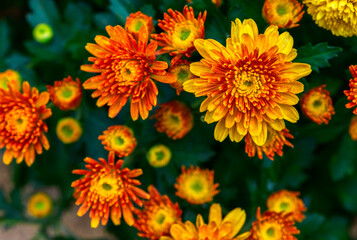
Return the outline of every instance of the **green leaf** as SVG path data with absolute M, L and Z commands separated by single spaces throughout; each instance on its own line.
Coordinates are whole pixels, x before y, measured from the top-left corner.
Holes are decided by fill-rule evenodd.
M 319 68 L 328 67 L 330 66 L 329 62 L 328 62 L 331 58 L 336 57 L 339 52 L 342 52 L 342 48 L 338 47 L 330 46 L 328 46 L 326 42 L 312 46 L 311 42 L 301 47 L 297 50 L 298 54 L 297 58 L 294 60 L 297 62 L 301 62 L 305 63 L 310 64 L 313 71 L 319 72 Z
M 7 23 L 4 21 L 0 21 L 0 43 L 1 41 L 0 48 L 0 58 L 4 57 L 5 55 L 8 51 L 10 47 L 10 42 L 9 29 Z
M 126 19 L 129 15 L 131 11 L 132 13 L 131 9 L 133 9 L 133 6 L 129 3 L 124 0 L 110 0 L 110 4 L 109 9 L 117 16 L 119 20 L 119 24 L 124 25 L 126 21 Z
M 32 27 L 35 27 L 37 24 L 42 23 L 46 23 L 52 26 L 53 27 L 58 26 L 60 23 L 60 16 L 57 10 L 57 8 L 53 0 L 30 0 L 29 4 L 30 8 L 33 12 L 29 14 L 28 13 L 27 18 Z
M 179 166 L 185 165 L 186 166 L 194 165 L 195 166 L 202 162 L 204 162 L 208 160 L 212 157 L 214 156 L 215 152 L 208 147 L 210 146 L 204 145 L 193 144 L 189 141 L 182 141 L 180 142 L 176 141 L 173 145 L 169 146 L 173 153 L 172 160 L 173 161 Z
M 356 205 L 357 199 L 357 187 L 356 189 L 357 183 L 357 176 L 353 176 L 353 177 L 346 180 L 343 180 L 339 186 L 338 187 L 338 191 L 336 195 L 338 196 L 342 203 L 342 206 L 348 211 L 355 214 L 357 213 L 357 203 Z

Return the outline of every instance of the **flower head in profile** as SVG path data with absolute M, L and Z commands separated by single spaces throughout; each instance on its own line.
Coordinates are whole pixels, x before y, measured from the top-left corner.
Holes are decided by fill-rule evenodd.
M 152 117 L 153 118 L 157 119 L 157 121 L 154 125 L 158 132 L 163 132 L 169 137 L 175 140 L 183 138 L 193 127 L 193 116 L 190 108 L 181 102 L 176 100 L 162 104 L 160 104 L 158 109 L 157 109 Z
M 159 46 L 164 47 L 159 50 L 157 54 L 169 53 L 171 56 L 175 56 L 175 59 L 183 56 L 187 57 L 191 57 L 191 54 L 195 51 L 195 47 L 193 43 L 196 39 L 204 38 L 205 33 L 204 24 L 206 17 L 206 11 L 202 14 L 200 12 L 196 20 L 193 9 L 185 5 L 182 14 L 178 11 L 170 9 L 168 10 L 168 14 L 164 12 L 164 20 L 159 20 L 158 26 L 165 31 L 159 34 L 152 34 L 152 38 L 157 42 Z
M 357 141 L 357 116 L 353 116 L 351 119 L 349 127 L 349 133 L 352 140 Z
M 196 97 L 206 96 L 200 107 L 201 112 L 207 111 L 205 117 L 207 123 L 219 122 L 215 126 L 214 136 L 216 140 L 222 141 L 229 135 L 231 141 L 239 142 L 249 133 L 252 139 L 257 145 L 261 146 L 266 142 L 268 135 L 268 126 L 278 131 L 285 129 L 285 120 L 294 123 L 299 119 L 299 114 L 293 106 L 298 103 L 299 98 L 295 95 L 303 91 L 304 85 L 297 80 L 311 73 L 311 68 L 308 64 L 290 62 L 298 55 L 293 46 L 293 38 L 286 32 L 279 34 L 277 26 L 269 26 L 263 34 L 258 34 L 257 24 L 251 19 L 241 21 L 237 19 L 232 23 L 231 38 L 227 38 L 227 46 L 225 47 L 215 40 L 210 39 L 206 40 L 200 39 L 195 41 L 196 48 L 203 58 L 200 62 L 195 62 L 190 65 L 191 72 L 200 77 L 186 81 L 183 85 L 185 91 L 194 93 Z
M 271 25 L 276 25 L 280 28 L 293 28 L 299 26 L 298 22 L 302 19 L 304 13 L 303 8 L 305 6 L 296 0 L 265 0 L 263 8 L 263 15 L 267 22 Z
M 349 90 L 345 90 L 344 93 L 347 97 L 347 100 L 350 102 L 345 105 L 347 109 L 348 108 L 352 108 L 357 106 L 357 65 L 351 65 L 349 68 L 350 71 L 352 76 L 352 79 L 349 80 L 349 85 L 350 89 Z M 354 114 L 357 115 L 357 109 L 356 107 L 353 111 Z
M 158 168 L 166 166 L 170 161 L 172 155 L 170 149 L 166 146 L 162 144 L 157 144 L 150 148 L 148 152 L 147 153 L 146 157 L 149 163 L 152 167 Z
M 3 155 L 3 162 L 6 164 L 10 164 L 15 157 L 16 163 L 20 163 L 24 160 L 29 167 L 34 163 L 36 153 L 40 155 L 43 151 L 43 148 L 48 150 L 50 146 L 45 133 L 48 129 L 47 124 L 43 121 L 52 115 L 51 109 L 45 107 L 50 98 L 48 92 L 40 92 L 35 87 L 31 88 L 28 82 L 26 80 L 22 85 L 22 93 L 17 90 L 15 86 L 9 84 L 9 89 L 7 90 L 0 88 L 0 148 L 6 148 L 6 149 Z
M 75 119 L 71 117 L 67 117 L 59 120 L 56 127 L 56 132 L 57 136 L 62 142 L 66 144 L 73 143 L 77 141 L 78 141 L 82 134 L 82 128 L 80 123 Z
M 78 78 L 77 77 L 75 82 L 70 75 L 69 76 L 60 81 L 56 81 L 54 82 L 54 86 L 48 85 L 47 86 L 48 91 L 50 94 L 50 98 L 53 103 L 59 108 L 64 111 L 73 110 L 77 108 L 80 104 L 82 97 L 82 91 L 81 84 Z
M 120 158 L 125 157 L 131 154 L 135 148 L 137 144 L 137 142 L 133 132 L 132 129 L 126 126 L 122 125 L 116 125 L 112 126 L 110 126 L 107 130 L 103 131 L 103 134 L 98 137 L 105 149 L 109 151 L 114 151 L 116 155 Z
M 356 22 L 357 14 L 356 0 L 303 0 L 303 2 L 307 7 L 307 11 L 312 17 L 315 22 L 318 26 L 331 31 L 333 35 L 338 36 L 349 37 L 357 35 L 357 20 Z
M 130 101 L 130 112 L 133 120 L 137 120 L 140 114 L 142 119 L 146 119 L 153 106 L 156 106 L 158 90 L 153 80 L 155 80 L 166 83 L 172 83 L 176 80 L 173 75 L 169 74 L 165 71 L 168 67 L 168 63 L 161 61 L 155 61 L 155 52 L 157 48 L 157 43 L 153 42 L 147 45 L 149 35 L 146 28 L 140 28 L 139 33 L 138 40 L 135 40 L 133 36 L 125 31 L 121 26 L 107 26 L 106 29 L 109 35 L 109 38 L 99 35 L 95 37 L 96 44 L 87 44 L 86 49 L 96 57 L 89 57 L 89 61 L 94 63 L 90 65 L 82 65 L 81 70 L 88 72 L 100 73 L 99 74 L 85 81 L 82 86 L 86 89 L 96 89 L 92 94 L 93 99 L 99 97 L 97 101 L 97 106 L 101 107 L 105 105 L 109 105 L 109 117 L 114 118 L 120 111 L 129 99 Z
M 139 31 L 141 27 L 145 28 L 149 35 L 154 32 L 154 27 L 152 17 L 150 17 L 144 14 L 140 11 L 137 12 L 133 13 L 132 13 L 126 18 L 125 29 L 127 32 L 133 35 L 135 39 L 138 39 L 139 35 Z
M 299 198 L 300 193 L 298 192 L 291 191 L 285 190 L 282 190 L 275 192 L 268 197 L 267 202 L 267 206 L 269 211 L 282 212 L 286 214 L 289 214 L 289 218 L 295 221 L 302 222 L 302 221 L 305 217 L 306 216 L 302 213 L 306 211 L 306 208 L 301 198 Z
M 101 225 L 106 225 L 110 216 L 114 225 L 120 225 L 122 215 L 126 223 L 131 227 L 134 223 L 134 218 L 132 212 L 134 208 L 133 202 L 142 207 L 143 201 L 139 198 L 149 199 L 149 195 L 137 186 L 141 184 L 136 178 L 142 174 L 142 169 L 137 169 L 131 170 L 127 168 L 122 169 L 123 161 L 119 160 L 115 162 L 115 152 L 110 152 L 108 156 L 108 163 L 105 159 L 101 158 L 97 161 L 88 157 L 84 159 L 87 170 L 74 170 L 73 173 L 76 174 L 83 175 L 83 177 L 73 182 L 71 186 L 75 188 L 74 195 L 78 196 L 76 201 L 76 205 L 81 205 L 78 211 L 78 216 L 83 216 L 88 210 L 90 211 L 91 227 L 96 228 L 99 224 L 101 220 Z
M 181 220 L 182 212 L 177 202 L 174 204 L 167 195 L 161 195 L 153 185 L 148 186 L 148 191 L 150 195 L 150 200 L 144 201 L 144 205 L 143 209 L 135 209 L 134 213 L 136 217 L 134 227 L 139 231 L 138 236 L 149 239 L 154 240 L 158 240 L 162 236 L 169 236 L 169 232 L 171 225 Z
M 37 218 L 44 218 L 48 216 L 51 212 L 52 211 L 53 205 L 51 198 L 46 193 L 42 192 L 37 192 L 37 193 L 31 196 L 29 200 L 27 205 L 27 209 L 30 215 Z
M 283 147 L 286 145 L 292 147 L 293 147 L 292 143 L 289 142 L 288 138 L 293 139 L 294 137 L 290 134 L 288 129 L 286 128 L 280 131 L 275 130 L 270 127 L 268 127 L 268 136 L 266 142 L 261 146 L 259 146 L 253 142 L 249 134 L 248 133 L 245 137 L 245 150 L 249 157 L 254 157 L 256 153 L 259 158 L 259 159 L 263 159 L 263 152 L 269 159 L 274 160 L 275 153 L 281 156 L 283 155 Z
M 239 208 L 236 208 L 231 211 L 222 219 L 222 212 L 221 208 L 219 204 L 213 203 L 210 208 L 208 224 L 206 224 L 200 214 L 197 217 L 195 226 L 191 221 L 187 221 L 184 223 L 180 222 L 172 225 L 170 231 L 171 237 L 163 237 L 159 240 L 245 240 L 249 236 L 249 232 L 242 233 L 237 235 L 241 229 L 245 222 L 246 216 L 245 211 Z
M 280 239 L 289 240 L 298 240 L 294 235 L 301 232 L 296 228 L 294 220 L 289 219 L 289 214 L 284 214 L 283 212 L 265 211 L 261 216 L 260 208 L 258 208 L 257 213 L 256 220 L 252 224 L 251 234 L 248 239 L 251 240 L 282 240 Z
M 334 108 L 332 102 L 329 92 L 325 89 L 326 85 L 322 85 L 312 89 L 304 94 L 301 99 L 301 109 L 304 114 L 313 121 L 319 124 L 323 123 L 328 124 L 329 120 L 330 120 L 332 115 L 335 114 Z
M 5 89 L 3 90 L 8 90 L 8 84 L 12 85 L 14 89 L 20 91 L 21 88 L 22 78 L 19 72 L 16 71 L 11 69 L 9 69 L 4 72 L 1 72 L 0 75 L 0 88 Z
M 183 83 L 186 81 L 195 77 L 190 71 L 190 62 L 186 60 L 179 59 L 178 61 L 174 62 L 174 64 L 172 64 L 168 70 L 168 72 L 173 74 L 175 76 L 176 80 L 177 81 L 169 85 L 173 86 L 172 87 L 176 89 L 177 96 L 178 95 L 180 95 L 180 93 L 183 89 Z
M 176 195 L 181 198 L 192 204 L 203 204 L 212 201 L 214 196 L 219 193 L 218 187 L 219 185 L 218 183 L 214 183 L 214 172 L 207 169 L 200 169 L 197 165 L 196 167 L 192 166 L 186 170 L 185 166 L 182 166 L 182 172 L 179 176 L 174 186 L 176 189 Z

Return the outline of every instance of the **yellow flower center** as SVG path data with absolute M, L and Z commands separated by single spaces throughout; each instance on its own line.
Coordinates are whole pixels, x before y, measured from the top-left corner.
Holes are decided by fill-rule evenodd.
M 116 78 L 119 83 L 122 82 L 126 85 L 130 84 L 135 85 L 140 81 L 143 80 L 144 75 L 143 72 L 144 69 L 140 62 L 135 60 L 129 61 L 124 60 L 119 62 L 114 61 L 113 64 L 114 71 L 116 75 Z
M 137 21 L 135 21 L 134 26 L 134 32 L 139 32 L 140 28 L 145 24 L 142 22 L 142 19 L 137 19 Z
M 172 39 L 172 44 L 175 49 L 181 50 L 185 50 L 191 47 L 193 47 L 193 41 L 199 37 L 198 29 L 193 25 L 189 22 L 184 22 L 182 23 L 176 24 L 173 34 Z
M 171 158 L 171 152 L 166 146 L 162 145 L 157 145 L 155 146 L 154 146 L 149 150 L 147 154 L 147 158 L 149 162 L 150 165 L 154 167 L 162 167 L 166 165 L 167 165 Z
M 284 211 L 287 213 L 294 212 L 297 206 L 295 205 L 297 204 L 294 200 L 294 199 L 288 197 L 282 196 L 280 197 L 275 199 L 273 203 L 271 208 L 269 210 L 277 212 L 281 212 Z
M 315 116 L 319 116 L 327 111 L 328 106 L 328 98 L 321 95 L 320 93 L 316 92 L 310 95 L 307 101 L 307 107 L 311 113 L 315 115 Z
M 280 225 L 278 224 L 280 223 L 272 222 L 265 222 L 264 224 L 263 222 L 260 228 L 259 233 L 260 238 L 258 239 L 267 240 L 281 240 L 282 234 L 282 230 Z
M 249 72 L 243 71 L 245 72 L 238 72 L 237 71 L 236 76 L 233 80 L 233 83 L 235 87 L 237 92 L 242 96 L 252 96 L 260 90 L 262 85 L 262 82 L 260 78 L 260 74 L 258 74 L 254 72 Z
M 189 196 L 190 198 L 197 199 L 202 199 L 206 198 L 209 194 L 210 193 L 209 188 L 210 188 L 210 184 L 208 180 L 205 175 L 197 174 L 193 173 L 192 175 L 186 176 L 185 180 L 183 182 L 183 188 L 185 192 L 185 195 Z
M 181 68 L 178 73 L 177 76 L 178 81 L 183 82 L 188 79 L 188 78 L 190 74 L 187 70 L 188 69 Z
M 41 218 L 45 217 L 49 215 L 52 209 L 52 201 L 48 195 L 42 192 L 41 192 L 34 194 L 29 200 L 28 205 L 27 207 L 30 214 L 35 217 Z
M 8 78 L 4 77 L 0 77 L 0 88 L 7 90 L 8 90 L 8 81 L 9 83 Z
M 16 140 L 23 138 L 29 131 L 30 133 L 35 126 L 36 125 L 32 122 L 36 122 L 35 119 L 32 119 L 32 114 L 27 111 L 24 109 L 15 108 L 5 115 L 6 129 L 15 139 Z
M 77 94 L 76 93 L 78 90 L 76 86 L 67 84 L 68 85 L 62 85 L 62 86 L 55 89 L 55 93 L 56 97 L 60 102 L 64 103 L 68 103 L 72 101 L 76 98 Z
M 282 16 L 286 14 L 287 13 L 287 9 L 285 5 L 283 5 L 279 4 L 276 8 L 276 11 L 278 15 Z
M 99 177 L 99 179 L 92 181 L 92 184 L 90 188 L 90 191 L 99 195 L 99 201 L 109 201 L 112 199 L 114 199 L 122 194 L 124 190 L 123 191 L 124 186 L 121 178 L 117 176 L 115 172 L 111 173 L 109 173 L 103 176 Z
M 168 232 L 169 229 L 172 224 L 177 221 L 177 217 L 175 212 L 174 209 L 162 205 L 158 205 L 160 206 L 155 207 L 149 217 L 148 223 L 149 222 L 148 226 L 151 228 L 153 233 L 157 236 L 161 236 L 162 234 L 163 233 Z
M 72 127 L 69 125 L 63 125 L 60 131 L 67 137 L 69 138 L 72 137 L 74 132 Z

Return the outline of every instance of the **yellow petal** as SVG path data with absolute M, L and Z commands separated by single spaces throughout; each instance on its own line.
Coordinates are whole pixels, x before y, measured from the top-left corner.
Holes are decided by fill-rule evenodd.
M 199 76 L 201 77 L 202 75 L 203 74 L 212 72 L 211 68 L 210 68 L 204 64 L 200 62 L 195 62 L 190 64 L 190 70 L 194 75 Z
M 262 122 L 262 130 L 260 134 L 256 136 L 251 135 L 252 140 L 259 146 L 265 145 L 263 144 L 266 142 L 267 138 L 267 126 L 265 122 Z
M 220 205 L 215 203 L 211 205 L 209 212 L 209 223 L 214 222 L 219 226 L 221 224 L 222 218 L 222 211 Z
M 204 46 L 205 40 L 201 39 L 196 39 L 194 42 L 194 47 L 195 45 L 196 49 L 200 54 L 203 58 L 207 59 L 212 60 L 210 56 L 207 52 Z
M 217 124 L 214 131 L 214 137 L 216 140 L 221 142 L 225 140 L 225 139 L 228 135 L 229 129 L 225 127 L 225 122 L 224 120 L 220 120 Z
M 240 230 L 244 224 L 246 219 L 246 215 L 245 211 L 239 208 L 235 208 L 235 209 L 228 213 L 224 219 L 223 218 L 223 222 L 231 222 L 232 224 L 232 230 L 229 236 L 229 238 L 233 238 Z
M 293 45 L 294 42 L 292 36 L 287 32 L 283 32 L 285 33 L 280 34 L 278 38 L 278 40 L 276 44 L 279 48 L 279 52 L 287 55 L 291 52 Z
M 311 71 L 311 66 L 309 64 L 301 63 L 292 63 L 293 66 L 292 66 L 290 70 L 293 71 L 297 74 L 296 79 L 292 79 L 294 80 L 297 80 L 310 74 L 312 70 Z
M 299 115 L 297 111 L 293 106 L 282 104 L 281 104 L 277 106 L 281 107 L 280 108 L 284 118 L 285 119 L 293 123 L 297 122 L 298 118 L 299 120 Z

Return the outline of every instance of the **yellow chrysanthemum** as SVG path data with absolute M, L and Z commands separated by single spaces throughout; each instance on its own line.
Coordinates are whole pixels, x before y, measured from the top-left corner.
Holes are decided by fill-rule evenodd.
M 352 117 L 350 122 L 349 129 L 349 133 L 351 137 L 352 140 L 357 141 L 357 116 L 353 116 L 355 117 Z
M 172 61 L 169 70 L 168 68 L 168 72 L 174 75 L 177 81 L 169 85 L 173 86 L 172 87 L 176 89 L 177 96 L 178 95 L 180 95 L 180 93 L 183 89 L 183 83 L 186 81 L 195 77 L 191 72 L 190 69 L 190 62 L 186 60 L 179 59 L 179 60 L 173 63 Z
M 357 0 L 304 0 L 303 3 L 305 3 L 308 8 L 307 11 L 312 17 L 318 26 L 331 31 L 333 35 L 338 36 L 349 37 L 357 35 Z
M 75 119 L 71 117 L 67 117 L 59 120 L 56 127 L 56 132 L 57 136 L 63 143 L 67 144 L 75 142 L 81 137 L 82 133 L 82 128 L 80 123 Z
M 280 28 L 293 28 L 299 26 L 298 22 L 300 21 L 304 14 L 303 7 L 305 6 L 296 0 L 265 0 L 263 8 L 263 15 L 267 22 L 271 25 L 276 25 Z
M 22 79 L 21 75 L 17 71 L 9 69 L 4 72 L 1 72 L 0 75 L 0 88 L 5 89 L 3 90 L 8 90 L 8 84 L 12 85 L 14 89 L 20 91 L 21 87 Z
M 194 93 L 196 97 L 204 96 L 208 97 L 201 103 L 200 112 L 207 111 L 204 120 L 208 123 L 218 122 L 215 128 L 214 135 L 216 140 L 223 141 L 228 135 L 232 141 L 238 142 L 242 140 L 245 135 L 249 133 L 252 139 L 257 145 L 262 146 L 266 141 L 268 133 L 268 126 L 278 131 L 285 128 L 285 120 L 295 123 L 300 117 L 293 105 L 298 104 L 299 98 L 295 95 L 303 91 L 304 85 L 297 80 L 311 73 L 311 68 L 309 64 L 291 62 L 297 55 L 296 49 L 293 48 L 293 38 L 286 32 L 279 34 L 277 26 L 269 26 L 263 34 L 258 34 L 257 24 L 251 19 L 241 21 L 237 19 L 232 23 L 231 38 L 227 38 L 227 46 L 225 47 L 216 41 L 211 39 L 206 40 L 200 39 L 195 41 L 196 50 L 204 57 L 200 62 L 191 63 L 190 71 L 201 78 L 185 81 L 183 90 Z
M 161 144 L 159 144 L 150 148 L 146 156 L 149 163 L 152 167 L 154 167 L 158 168 L 166 166 L 170 161 L 171 157 L 171 153 L 170 149 L 166 146 Z
M 204 221 L 200 213 L 197 217 L 196 222 L 196 226 L 188 220 L 184 223 L 179 223 L 173 224 L 170 230 L 171 237 L 163 237 L 159 240 L 244 240 L 249 236 L 249 232 L 247 232 L 237 235 L 241 229 L 245 222 L 246 216 L 245 211 L 239 208 L 236 208 L 231 211 L 222 219 L 222 211 L 220 205 L 215 203 L 211 205 L 209 213 L 209 220 L 207 224 Z
M 128 33 L 132 34 L 135 38 L 136 39 L 138 39 L 139 35 L 139 31 L 142 26 L 144 26 L 148 32 L 149 36 L 154 31 L 154 27 L 152 17 L 150 17 L 146 15 L 139 11 L 135 13 L 132 13 L 126 18 L 125 29 Z
M 38 218 L 42 218 L 46 217 L 51 213 L 52 209 L 52 201 L 51 199 L 46 193 L 42 192 L 38 192 L 30 197 L 30 198 L 27 205 L 28 212 L 34 217 Z
M 178 177 L 176 182 L 174 186 L 177 190 L 175 194 L 181 198 L 192 204 L 203 204 L 212 201 L 214 196 L 219 192 L 218 188 L 219 184 L 214 182 L 214 172 L 207 169 L 200 169 L 198 166 L 196 167 L 191 166 L 188 170 L 182 165 L 182 174 Z

